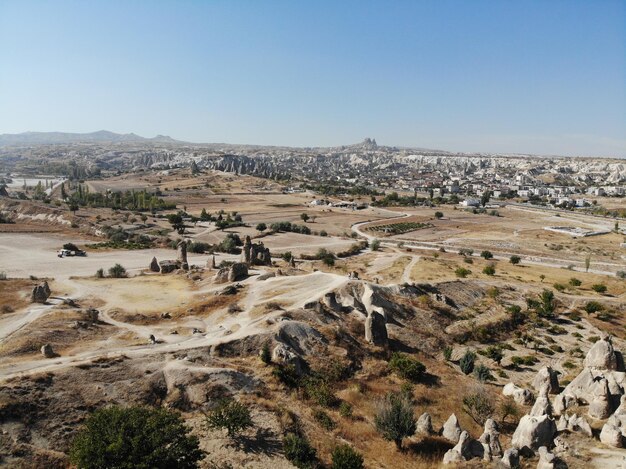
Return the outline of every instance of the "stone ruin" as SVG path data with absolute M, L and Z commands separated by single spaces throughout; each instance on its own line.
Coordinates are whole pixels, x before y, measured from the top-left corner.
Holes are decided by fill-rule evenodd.
M 45 303 L 49 297 L 51 293 L 51 291 L 47 282 L 48 281 L 44 281 L 44 282 L 34 287 L 32 291 L 31 297 L 31 301 L 35 303 Z
M 157 266 L 162 274 L 170 273 L 178 269 L 189 270 L 189 266 L 187 258 L 187 250 L 188 240 L 183 239 L 177 243 L 177 260 L 166 260 L 158 262 L 158 265 L 155 265 L 156 261 L 156 258 L 153 259 L 149 267 L 151 271 L 157 272 Z
M 252 244 L 250 236 L 246 236 L 242 253 L 242 262 L 249 266 L 259 265 L 270 266 L 272 263 L 269 248 L 264 247 L 262 242 Z

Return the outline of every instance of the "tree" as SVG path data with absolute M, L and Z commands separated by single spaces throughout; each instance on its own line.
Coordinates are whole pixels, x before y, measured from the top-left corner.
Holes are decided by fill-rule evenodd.
M 126 269 L 121 265 L 117 262 L 113 267 L 109 268 L 109 276 L 113 278 L 125 278 L 127 275 Z
M 257 231 L 262 232 L 266 230 L 267 229 L 267 225 L 266 224 L 261 222 L 262 223 L 257 224 L 256 229 Z
M 493 264 L 488 264 L 490 265 L 485 266 L 483 270 L 483 273 L 487 275 L 491 276 L 495 275 L 496 270 Z
M 499 365 L 504 356 L 501 347 L 493 345 L 488 347 L 485 351 L 485 356 L 486 356 L 491 359 Z
M 491 196 L 491 191 L 485 191 L 481 197 L 481 201 L 480 202 L 483 207 L 485 207 L 489 201 Z
M 372 251 L 378 251 L 380 248 L 380 240 L 376 239 L 374 239 L 371 243 L 370 247 Z
M 439 219 L 443 218 L 444 215 L 443 212 L 439 211 L 436 211 L 434 215 L 435 217 L 435 218 Z
M 470 273 L 471 275 L 471 270 L 461 267 L 460 267 L 455 270 L 455 272 L 456 276 L 460 278 L 466 278 Z
M 576 278 L 571 277 L 569 281 L 569 285 L 573 287 L 577 287 L 581 285 L 582 283 L 582 281 Z
M 397 352 L 394 352 L 389 361 L 389 367 L 401 377 L 410 381 L 418 381 L 422 378 L 426 368 L 421 362 L 413 358 L 408 355 Z
M 542 273 L 539 277 L 541 281 L 542 284 L 545 279 L 547 277 L 543 274 Z
M 493 258 L 493 255 L 491 251 L 485 250 L 483 251 L 482 251 L 480 255 L 485 259 L 488 260 Z
M 415 408 L 408 396 L 400 394 L 388 393 L 383 400 L 378 402 L 375 418 L 375 426 L 378 432 L 388 441 L 393 441 L 398 449 L 402 449 L 402 442 L 403 438 L 411 436 L 415 433 L 416 429 Z
M 512 255 L 510 258 L 510 263 L 514 265 L 516 265 L 520 263 L 521 261 L 521 257 L 517 255 Z
M 207 424 L 209 428 L 216 429 L 226 428 L 229 437 L 234 437 L 243 430 L 254 425 L 248 408 L 243 404 L 238 402 L 233 399 L 225 399 L 220 402 L 216 408 L 208 413 L 207 418 Z
M 302 213 L 300 216 L 301 219 L 306 223 L 309 219 L 309 215 L 305 213 Z
M 305 438 L 293 433 L 288 433 L 283 440 L 283 450 L 286 458 L 298 468 L 307 468 L 312 466 L 312 464 L 316 459 L 316 451 Z
M 475 352 L 468 350 L 462 357 L 459 362 L 459 366 L 462 372 L 467 375 L 471 373 L 474 369 L 474 367 L 476 356 Z
M 272 358 L 269 343 L 265 342 L 262 347 L 260 355 L 261 359 L 265 364 L 269 364 L 272 362 Z
M 606 293 L 607 289 L 606 285 L 602 284 L 593 284 L 591 288 L 596 292 L 601 294 Z
M 471 394 L 468 395 L 463 398 L 463 410 L 479 425 L 483 427 L 487 419 L 491 418 L 495 410 L 491 398 L 485 390 L 481 387 Z
M 172 225 L 172 228 L 180 234 L 184 234 L 185 228 L 185 227 L 182 215 L 179 213 L 175 214 L 171 214 L 167 215 L 168 222 Z
M 332 459 L 332 469 L 363 469 L 363 457 L 347 443 L 334 448 L 331 455 Z
M 206 210 L 207 209 L 203 208 L 200 215 L 200 220 L 203 221 L 210 221 L 211 218 L 209 214 Z
M 197 467 L 197 462 L 205 457 L 199 447 L 198 438 L 189 434 L 190 430 L 186 427 L 180 414 L 162 408 L 132 407 L 126 408 L 114 406 L 97 410 L 87 418 L 86 422 L 73 441 L 70 452 L 70 461 L 79 468 L 91 469 L 110 468 L 150 468 L 165 469 L 173 467 L 185 469 Z
M 556 300 L 554 294 L 552 290 L 544 289 L 539 296 L 539 301 L 536 307 L 537 314 L 541 316 L 550 318 L 554 317 L 556 309 Z

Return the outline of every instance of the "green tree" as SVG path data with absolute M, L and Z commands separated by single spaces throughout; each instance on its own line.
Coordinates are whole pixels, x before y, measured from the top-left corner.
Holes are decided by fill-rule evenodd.
M 113 278 L 125 278 L 127 275 L 126 269 L 121 265 L 118 263 L 113 266 L 113 267 L 109 268 L 109 276 Z
M 459 366 L 462 372 L 467 375 L 471 373 L 474 369 L 475 360 L 477 355 L 472 351 L 468 350 L 462 357 L 459 362 Z
M 483 268 L 483 273 L 487 275 L 491 276 L 495 275 L 496 271 L 495 266 L 491 264 L 488 265 Z
M 436 211 L 434 215 L 435 217 L 435 218 L 439 219 L 443 218 L 444 215 L 443 212 L 439 211 Z
M 510 263 L 514 265 L 516 265 L 520 263 L 521 261 L 521 257 L 517 255 L 512 255 L 510 258 Z
M 286 458 L 295 466 L 299 468 L 307 468 L 312 467 L 316 459 L 316 451 L 305 438 L 293 433 L 288 433 L 283 440 L 283 450 Z
M 491 191 L 485 191 L 481 197 L 481 201 L 480 202 L 483 207 L 485 207 L 489 201 L 491 196 Z
M 410 381 L 419 381 L 422 377 L 427 368 L 419 361 L 406 354 L 394 352 L 389 361 L 389 367 L 401 377 Z
M 168 222 L 172 225 L 172 228 L 180 234 L 184 234 L 185 228 L 185 227 L 182 215 L 179 213 L 175 213 L 177 214 L 171 214 L 167 215 Z
M 257 224 L 256 229 L 257 231 L 262 232 L 266 230 L 267 229 L 267 225 L 266 224 L 261 222 L 262 223 Z
M 416 430 L 415 408 L 413 402 L 404 394 L 388 393 L 378 404 L 375 419 L 375 426 L 378 432 L 388 441 L 393 441 L 398 449 L 402 449 L 402 440 L 406 437 L 412 436 Z
M 482 251 L 480 255 L 485 259 L 488 260 L 493 258 L 493 255 L 491 251 L 485 250 L 483 251 Z
M 309 215 L 306 213 L 302 213 L 300 216 L 301 219 L 306 223 L 309 219 Z
M 86 422 L 73 441 L 70 452 L 70 459 L 73 464 L 82 469 L 120 468 L 167 469 L 174 467 L 184 469 L 197 467 L 197 462 L 205 457 L 199 447 L 198 438 L 189 434 L 190 430 L 186 427 L 180 414 L 162 408 L 134 407 L 124 408 L 115 406 L 97 410 L 87 418 Z
M 347 443 L 334 448 L 331 455 L 332 459 L 332 469 L 363 469 L 363 457 Z
M 372 251 L 378 251 L 380 248 L 380 240 L 376 239 L 375 239 L 371 242 L 370 247 Z
M 557 303 L 554 294 L 552 290 L 544 289 L 539 295 L 539 301 L 536 307 L 537 313 L 541 316 L 550 318 L 554 317 Z
M 591 288 L 596 292 L 601 294 L 606 293 L 607 289 L 606 285 L 602 284 L 593 284 Z
M 229 437 L 235 437 L 237 434 L 253 425 L 253 423 L 248 407 L 243 404 L 238 402 L 233 399 L 226 399 L 221 401 L 217 407 L 208 413 L 207 418 L 207 424 L 209 428 L 216 429 L 226 428 Z

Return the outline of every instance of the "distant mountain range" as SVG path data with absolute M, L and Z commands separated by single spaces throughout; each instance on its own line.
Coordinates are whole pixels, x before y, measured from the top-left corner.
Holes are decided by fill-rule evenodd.
M 125 134 L 120 134 L 104 130 L 88 133 L 41 132 L 27 132 L 16 134 L 0 134 L 0 145 L 41 144 L 93 143 L 142 142 L 171 143 L 184 143 L 168 136 L 158 135 L 152 138 L 148 138 L 142 137 L 133 133 Z

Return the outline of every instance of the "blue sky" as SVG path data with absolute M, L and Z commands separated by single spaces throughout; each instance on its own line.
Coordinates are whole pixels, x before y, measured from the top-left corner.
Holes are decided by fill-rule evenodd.
M 187 141 L 316 146 L 350 144 L 372 136 L 381 144 L 467 151 L 520 152 L 573 155 L 626 156 L 626 2 L 605 0 L 477 1 L 235 1 L 0 1 L 0 133 L 31 131 L 89 132 L 102 129 L 151 136 L 162 133 Z

